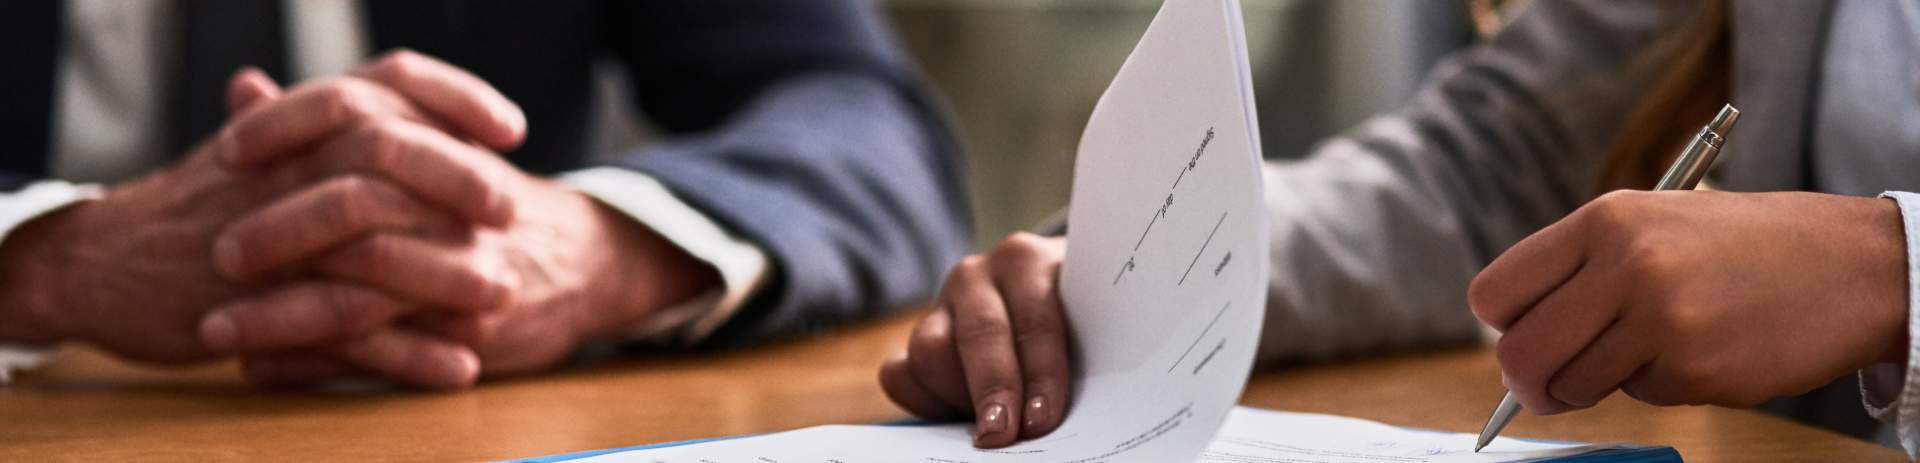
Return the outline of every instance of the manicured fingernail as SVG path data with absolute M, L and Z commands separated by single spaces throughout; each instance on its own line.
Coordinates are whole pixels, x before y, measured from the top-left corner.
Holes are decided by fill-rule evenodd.
M 199 330 L 201 341 L 206 349 L 216 352 L 227 352 L 232 350 L 237 342 L 237 328 L 231 317 L 223 313 L 216 312 L 206 317 L 200 325 Z
M 243 262 L 244 254 L 239 244 L 235 240 L 222 238 L 217 240 L 214 246 L 214 259 L 217 267 L 229 278 L 238 277 L 237 273 Z
M 1037 427 L 1041 418 L 1047 416 L 1045 408 L 1046 404 L 1044 397 L 1039 395 L 1035 395 L 1028 400 L 1026 410 L 1023 415 L 1024 421 L 1024 426 L 1029 429 Z
M 977 426 L 976 441 L 982 437 L 997 434 L 1005 431 L 1008 426 L 1007 408 L 1003 405 L 996 403 L 986 406 L 979 415 Z

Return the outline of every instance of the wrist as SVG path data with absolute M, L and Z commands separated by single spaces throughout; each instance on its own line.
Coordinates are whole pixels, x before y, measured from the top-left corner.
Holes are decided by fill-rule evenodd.
M 31 344 L 53 344 L 72 336 L 62 315 L 67 312 L 61 308 L 61 274 L 71 259 L 62 258 L 62 250 L 76 233 L 74 224 L 82 214 L 81 210 L 92 206 L 93 200 L 87 200 L 64 207 L 22 223 L 0 241 L 0 342 Z
M 1883 239 L 1873 240 L 1882 244 L 1873 248 L 1884 251 L 1885 261 L 1876 266 L 1890 270 L 1890 276 L 1884 285 L 1895 289 L 1889 292 L 1892 296 L 1886 308 L 1887 318 L 1893 327 L 1892 340 L 1879 355 L 1879 361 L 1887 363 L 1906 364 L 1911 350 L 1911 338 L 1910 327 L 1915 296 L 1907 293 L 1913 286 L 1911 269 L 1915 268 L 1908 263 L 1914 244 L 1909 242 L 1907 223 L 1920 217 L 1906 217 L 1905 212 L 1913 210 L 1907 205 L 1888 197 L 1870 200 L 1875 205 L 1866 223 L 1883 232 L 1876 234 Z
M 598 306 L 607 316 L 591 328 L 591 335 L 597 337 L 615 336 L 643 323 L 661 309 L 691 300 L 720 286 L 721 280 L 717 269 L 664 238 L 645 225 L 598 201 L 589 199 L 593 206 L 594 215 L 604 231 L 613 257 L 595 279 L 602 282 L 594 286 L 601 289 Z

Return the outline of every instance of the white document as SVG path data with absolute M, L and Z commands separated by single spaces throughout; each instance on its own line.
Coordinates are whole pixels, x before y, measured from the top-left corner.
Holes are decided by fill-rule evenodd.
M 1191 461 L 1202 463 L 1422 463 L 1535 461 L 1623 449 L 1615 446 L 1499 439 L 1477 454 L 1471 450 L 1475 435 L 1407 429 L 1365 420 L 1328 415 L 1282 412 L 1235 407 L 1202 454 L 1179 460 L 1158 460 L 1123 451 L 1102 457 L 1044 460 L 1072 462 L 1138 462 Z M 963 425 L 934 426 L 823 426 L 776 434 L 689 445 L 609 454 L 576 461 L 591 462 L 697 463 L 779 463 L 800 462 L 859 463 L 1032 461 L 1031 454 L 1012 450 L 980 451 L 964 458 L 942 451 L 970 441 Z M 1049 439 L 1058 442 L 1071 439 L 1063 437 Z
M 1367 420 L 1338 416 L 1261 410 L 1242 407 L 1235 409 L 1218 435 L 1199 458 L 1197 463 L 1415 463 L 1532 461 L 1622 449 L 1618 446 L 1534 441 L 1515 439 L 1497 439 L 1479 453 L 1472 452 L 1477 435 L 1401 428 Z

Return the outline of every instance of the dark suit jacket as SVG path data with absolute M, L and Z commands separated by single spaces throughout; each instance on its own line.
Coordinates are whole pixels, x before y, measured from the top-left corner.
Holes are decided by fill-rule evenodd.
M 819 327 L 921 302 L 932 292 L 945 268 L 964 250 L 968 225 L 954 143 L 926 90 L 872 9 L 857 0 L 551 0 L 537 1 L 418 0 L 364 2 L 375 50 L 405 47 L 452 62 L 486 79 L 527 111 L 530 129 L 525 146 L 505 156 L 528 172 L 547 174 L 587 167 L 594 153 L 585 152 L 592 99 L 591 64 L 606 57 L 628 68 L 637 106 L 668 135 L 662 143 L 620 157 L 611 165 L 652 174 L 682 199 L 766 250 L 775 269 L 767 285 L 714 339 L 726 343 Z M 61 0 L 27 0 L 8 4 L 9 14 L 0 15 L 0 81 L 0 192 L 47 176 L 56 62 L 62 24 Z M 276 22 L 223 19 L 220 15 L 252 9 L 277 17 L 280 1 L 189 0 L 183 4 L 182 67 L 174 146 L 182 149 L 215 130 L 225 118 L 221 100 L 226 77 L 242 64 L 258 65 L 285 79 Z M 220 28 L 259 29 L 269 46 L 204 35 Z

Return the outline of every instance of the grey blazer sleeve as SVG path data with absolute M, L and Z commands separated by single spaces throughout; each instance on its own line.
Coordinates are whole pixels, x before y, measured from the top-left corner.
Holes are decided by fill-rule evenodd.
M 1479 329 L 1465 302 L 1466 287 L 1477 271 L 1507 247 L 1587 201 L 1595 168 L 1623 119 L 1660 64 L 1645 58 L 1661 36 L 1692 15 L 1692 2 L 1542 0 L 1533 3 L 1499 34 L 1438 64 L 1412 103 L 1392 114 L 1379 116 L 1320 146 L 1302 160 L 1266 164 L 1265 177 L 1272 227 L 1270 300 L 1260 353 L 1264 362 L 1314 359 L 1474 339 Z
M 856 0 L 654 0 L 612 3 L 622 26 L 613 29 L 612 48 L 629 68 L 641 109 L 670 135 L 664 142 L 618 161 L 615 165 L 645 172 L 668 186 L 678 197 L 757 245 L 770 257 L 773 269 L 760 291 L 710 339 L 714 344 L 734 344 L 816 329 L 926 303 L 944 272 L 965 250 L 969 227 L 955 144 L 931 96 L 869 4 Z

